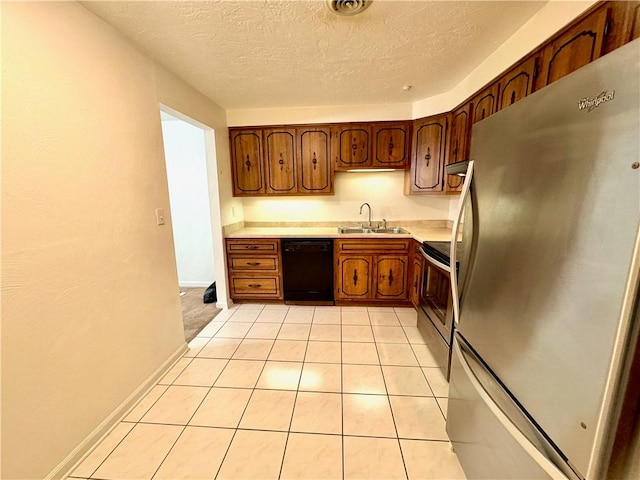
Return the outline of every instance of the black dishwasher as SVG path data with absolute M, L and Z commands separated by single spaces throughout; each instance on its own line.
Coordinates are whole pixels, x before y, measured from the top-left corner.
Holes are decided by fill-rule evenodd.
M 303 302 L 329 304 L 333 304 L 333 243 L 331 239 L 282 239 L 282 245 L 283 285 L 285 302 Z

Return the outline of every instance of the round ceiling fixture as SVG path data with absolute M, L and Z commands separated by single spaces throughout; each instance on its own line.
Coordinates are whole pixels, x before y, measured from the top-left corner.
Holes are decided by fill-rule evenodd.
M 368 8 L 372 1 L 373 0 L 326 0 L 327 5 L 330 10 L 338 15 L 345 16 L 352 16 L 358 14 L 362 12 Z

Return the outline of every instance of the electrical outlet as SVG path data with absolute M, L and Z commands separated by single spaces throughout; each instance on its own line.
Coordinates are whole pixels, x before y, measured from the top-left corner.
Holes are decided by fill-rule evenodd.
M 165 214 L 164 209 L 160 208 L 155 209 L 157 225 L 159 226 L 165 224 Z
M 234 206 L 231 207 L 232 213 L 232 215 L 235 219 L 236 215 L 236 207 Z

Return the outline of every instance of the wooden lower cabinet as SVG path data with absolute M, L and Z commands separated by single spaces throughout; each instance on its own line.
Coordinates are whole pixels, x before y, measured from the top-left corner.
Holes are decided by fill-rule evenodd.
M 401 256 L 380 256 L 375 257 L 376 286 L 375 299 L 381 299 L 394 300 L 398 299 L 405 300 L 408 294 L 408 290 L 407 285 L 409 264 L 407 255 Z
M 425 260 L 420 251 L 421 243 L 415 240 L 412 245 L 413 260 L 412 271 L 409 296 L 412 304 L 417 308 L 420 301 L 420 294 L 422 287 L 424 267 Z
M 226 239 L 226 246 L 230 296 L 233 300 L 283 300 L 280 239 L 248 239 Z
M 334 243 L 335 267 L 335 300 L 345 304 L 349 301 L 367 301 L 365 302 L 404 304 L 408 303 L 409 245 L 410 239 L 350 239 L 346 240 L 336 239 Z
M 343 255 L 338 257 L 338 264 L 335 294 L 335 299 L 368 299 L 372 297 L 371 279 L 374 265 L 372 256 L 353 255 Z

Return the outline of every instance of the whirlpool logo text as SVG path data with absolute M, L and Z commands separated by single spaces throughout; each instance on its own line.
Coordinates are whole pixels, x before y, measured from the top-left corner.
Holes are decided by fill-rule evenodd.
M 615 91 L 605 91 L 595 97 L 591 98 L 586 97 L 578 101 L 579 110 L 587 110 L 587 112 L 590 112 L 601 105 L 603 103 L 610 101 L 614 99 Z

